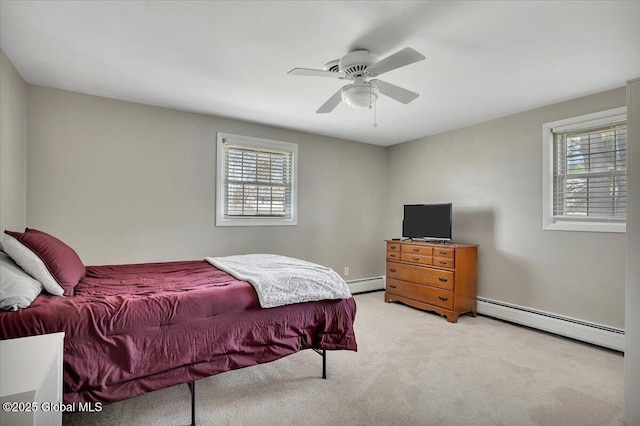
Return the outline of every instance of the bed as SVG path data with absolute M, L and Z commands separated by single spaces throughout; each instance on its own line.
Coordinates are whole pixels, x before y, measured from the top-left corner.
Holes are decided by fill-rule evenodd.
M 111 403 L 152 391 L 183 383 L 192 383 L 196 380 L 223 372 L 276 360 L 304 349 L 327 350 L 358 350 L 353 328 L 356 310 L 354 298 L 311 301 L 263 309 L 253 286 L 215 267 L 206 260 L 86 267 L 86 274 L 74 287 L 72 296 L 62 297 L 42 292 L 28 308 L 10 312 L 0 312 L 0 339 L 65 331 L 64 358 L 64 402 L 94 402 Z

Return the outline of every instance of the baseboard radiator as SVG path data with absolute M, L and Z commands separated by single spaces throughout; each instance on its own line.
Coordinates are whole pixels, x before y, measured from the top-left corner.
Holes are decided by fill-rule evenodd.
M 375 277 L 346 281 L 352 294 L 370 291 L 381 290 L 385 289 L 385 281 L 383 276 Z
M 490 299 L 478 297 L 477 309 L 480 314 L 527 326 L 611 349 L 624 353 L 625 343 L 625 334 L 624 330 L 546 312 Z

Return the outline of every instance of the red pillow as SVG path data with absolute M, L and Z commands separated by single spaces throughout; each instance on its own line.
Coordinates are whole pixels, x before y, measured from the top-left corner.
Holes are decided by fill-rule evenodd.
M 42 260 L 53 277 L 64 290 L 64 295 L 73 295 L 75 287 L 78 283 L 86 274 L 86 270 L 84 265 L 75 251 L 70 247 L 60 240 L 44 232 L 27 228 L 24 233 L 4 231 L 15 238 L 26 247 L 28 248 Z

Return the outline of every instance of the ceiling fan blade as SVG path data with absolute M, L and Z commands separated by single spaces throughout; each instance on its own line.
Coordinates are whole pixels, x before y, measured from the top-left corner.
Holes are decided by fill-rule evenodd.
M 377 76 L 392 70 L 417 62 L 425 59 L 425 56 L 424 56 L 413 49 L 409 47 L 407 47 L 379 61 L 366 69 L 367 74 L 373 76 Z
M 324 103 L 315 113 L 328 113 L 332 112 L 335 108 L 342 100 L 342 87 Z M 345 87 L 350 85 L 346 85 Z
M 331 71 L 313 69 L 301 68 L 295 68 L 290 71 L 286 74 L 292 75 L 309 76 L 314 76 L 336 78 L 345 78 L 346 76 L 344 73 Z
M 376 85 L 379 89 L 381 93 L 395 100 L 404 104 L 408 104 L 419 96 L 419 94 L 411 91 L 389 83 L 376 79 L 370 80 L 370 82 Z

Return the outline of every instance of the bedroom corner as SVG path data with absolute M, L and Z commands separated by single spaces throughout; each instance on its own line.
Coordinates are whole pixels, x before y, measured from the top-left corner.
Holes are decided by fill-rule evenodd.
M 0 49 L 0 174 L 0 229 L 24 229 L 26 220 L 26 161 L 27 119 L 27 84 L 6 55 L 4 51 Z

